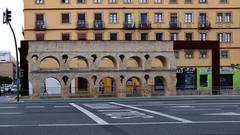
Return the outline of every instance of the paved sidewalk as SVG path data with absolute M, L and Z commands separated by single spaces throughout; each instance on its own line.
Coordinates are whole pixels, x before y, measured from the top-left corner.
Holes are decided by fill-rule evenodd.
M 50 98 L 52 97 L 46 98 L 36 99 L 32 99 L 29 97 L 21 97 L 20 101 L 27 102 L 94 102 L 99 101 L 97 102 L 114 101 L 152 101 L 177 101 L 188 100 L 186 101 L 193 100 L 239 100 L 240 102 L 240 96 L 225 96 L 221 95 L 213 96 L 214 95 L 208 96 L 196 96 L 190 95 L 192 96 L 163 96 L 145 97 L 116 97 L 92 98 Z
M 16 98 L 16 96 L 14 95 L 9 95 L 5 96 L 0 96 L 0 103 L 5 103 L 14 102 Z

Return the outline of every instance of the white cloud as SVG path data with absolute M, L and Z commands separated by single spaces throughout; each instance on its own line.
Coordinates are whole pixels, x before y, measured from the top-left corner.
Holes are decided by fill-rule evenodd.
M 0 23 L 0 50 L 6 50 L 11 51 L 12 54 L 15 58 L 15 48 L 14 39 L 11 31 L 8 25 L 2 23 L 3 21 L 3 13 L 5 10 L 7 8 L 12 11 L 12 19 L 11 24 L 15 32 L 17 40 L 18 48 L 20 45 L 20 40 L 24 39 L 23 38 L 22 33 L 22 28 L 24 24 L 23 9 L 23 0 L 0 0 Z

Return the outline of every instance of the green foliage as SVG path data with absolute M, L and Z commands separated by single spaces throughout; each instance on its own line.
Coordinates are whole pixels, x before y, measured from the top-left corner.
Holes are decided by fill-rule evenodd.
M 13 80 L 12 79 L 8 77 L 0 76 L 0 85 L 3 84 L 12 84 Z

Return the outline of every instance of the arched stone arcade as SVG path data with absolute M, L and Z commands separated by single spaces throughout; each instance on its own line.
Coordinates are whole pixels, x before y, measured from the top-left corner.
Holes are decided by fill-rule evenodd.
M 29 79 L 31 82 L 33 89 L 33 97 L 36 98 L 40 96 L 41 82 L 46 78 L 52 77 L 59 81 L 60 87 L 60 91 L 59 95 L 63 97 L 78 96 L 76 97 L 86 96 L 90 97 L 107 96 L 145 96 L 154 95 L 153 92 L 162 91 L 163 95 L 173 95 L 176 93 L 175 84 L 176 76 L 175 72 L 176 66 L 176 62 L 174 58 L 174 52 L 168 42 L 161 44 L 161 42 L 154 42 L 150 45 L 146 42 L 112 42 L 109 46 L 106 42 L 96 41 L 77 41 L 61 42 L 62 47 L 53 46 L 56 41 L 45 41 L 44 48 L 38 47 L 37 49 L 33 46 L 38 45 L 37 42 L 31 41 L 29 45 L 29 53 L 27 59 L 29 62 Z M 104 92 L 99 91 L 101 83 L 104 83 Z M 48 50 L 43 52 L 41 49 Z M 76 50 L 80 50 L 77 54 Z

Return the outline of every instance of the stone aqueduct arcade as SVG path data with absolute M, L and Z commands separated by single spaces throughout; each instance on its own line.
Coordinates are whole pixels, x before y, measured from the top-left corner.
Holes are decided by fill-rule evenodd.
M 26 56 L 28 63 L 28 79 L 32 85 L 33 89 L 32 98 L 39 98 L 41 95 L 41 84 L 48 78 L 55 78 L 60 85 L 60 93 L 61 97 L 80 96 L 96 97 L 103 96 L 116 96 L 120 97 L 137 95 L 141 96 L 164 95 L 176 95 L 176 61 L 174 57 L 173 42 L 167 41 L 162 42 L 156 41 L 77 41 L 27 41 L 28 49 Z M 70 87 L 74 84 L 74 87 Z

